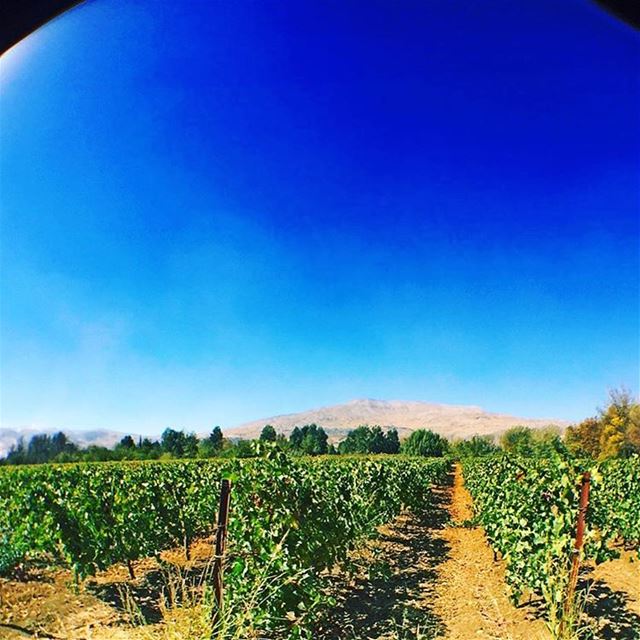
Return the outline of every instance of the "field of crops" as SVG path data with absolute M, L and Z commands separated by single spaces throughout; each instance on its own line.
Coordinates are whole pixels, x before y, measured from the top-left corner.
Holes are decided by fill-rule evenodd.
M 243 461 L 191 461 L 32 466 L 1 470 L 0 477 L 0 562 L 5 569 L 27 558 L 70 564 L 81 577 L 113 564 L 159 554 L 164 549 L 187 544 L 196 537 L 210 534 L 214 528 L 221 477 L 230 478 L 233 485 L 226 587 L 231 603 L 252 601 L 252 618 L 266 631 L 287 625 L 289 632 L 301 629 L 322 599 L 316 583 L 318 574 L 343 559 L 359 540 L 371 534 L 377 526 L 391 520 L 405 507 L 419 511 L 429 508 L 431 486 L 443 480 L 451 464 L 444 460 L 411 459 L 402 457 L 338 458 L 296 460 L 274 450 L 265 458 Z
M 117 563 L 127 564 L 132 572 L 136 560 L 160 555 L 161 551 L 182 546 L 187 554 L 191 542 L 214 533 L 221 479 L 230 479 L 232 491 L 225 578 L 225 607 L 249 606 L 252 615 L 242 623 L 278 637 L 300 637 L 309 631 L 311 621 L 327 603 L 319 575 L 347 558 L 350 551 L 406 508 L 416 513 L 429 513 L 434 485 L 442 484 L 452 468 L 450 460 L 386 456 L 291 458 L 273 447 L 262 458 L 250 459 L 23 466 L 0 469 L 0 572 L 25 562 L 71 567 L 79 580 Z M 579 500 L 585 472 L 590 473 L 590 494 L 585 524 L 584 546 L 579 559 L 599 562 L 613 556 L 613 542 L 637 549 L 640 541 L 640 457 L 595 464 L 566 458 L 538 459 L 500 454 L 462 461 L 464 481 L 472 496 L 476 523 L 483 527 L 488 542 L 504 562 L 508 590 L 516 603 L 527 593 L 542 595 L 552 637 L 561 637 L 563 626 L 573 624 L 567 598 L 574 556 Z
M 541 594 L 544 598 L 551 627 L 557 634 L 570 614 L 568 596 L 572 561 L 576 555 L 575 544 L 580 495 L 585 471 L 590 475 L 590 498 L 585 520 L 584 548 L 579 552 L 581 559 L 600 562 L 614 556 L 610 543 L 616 539 L 636 548 L 640 539 L 640 460 L 638 456 L 625 460 L 614 460 L 599 464 L 557 458 L 553 459 L 518 458 L 502 455 L 491 458 L 466 461 L 464 468 L 466 484 L 472 495 L 478 520 L 484 528 L 490 545 L 505 560 L 507 580 L 514 600 L 518 601 L 525 592 Z

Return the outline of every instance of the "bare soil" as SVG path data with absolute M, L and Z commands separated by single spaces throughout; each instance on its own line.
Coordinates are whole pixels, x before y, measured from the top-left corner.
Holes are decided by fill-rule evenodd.
M 588 592 L 586 607 L 588 623 L 596 638 L 606 640 L 640 640 L 640 563 L 637 552 L 620 550 L 620 558 L 603 563 L 595 567 L 586 567 L 583 573 L 583 583 Z
M 29 638 L 51 638 L 69 640 L 136 640 L 140 637 L 139 626 L 158 623 L 161 619 L 161 602 L 171 597 L 170 586 L 177 573 L 192 584 L 198 584 L 209 567 L 213 549 L 211 540 L 203 539 L 194 543 L 190 550 L 191 560 L 186 562 L 183 550 L 170 550 L 161 554 L 161 563 L 152 558 L 133 562 L 136 579 L 131 581 L 126 565 L 115 565 L 78 585 L 74 583 L 72 573 L 66 570 L 34 569 L 8 579 L 0 577 L 0 640 L 15 640 Z
M 457 466 L 448 504 L 452 524 L 440 533 L 450 549 L 449 555 L 440 568 L 436 590 L 435 610 L 441 618 L 447 621 L 446 630 L 442 637 L 453 640 L 476 638 L 503 640 L 545 640 L 549 637 L 543 621 L 536 617 L 536 613 L 526 608 L 516 608 L 508 597 L 504 579 L 504 568 L 501 563 L 494 561 L 493 553 L 487 543 L 482 528 L 464 526 L 473 517 L 472 500 L 464 485 L 461 472 Z
M 443 527 L 446 512 L 440 510 L 428 520 L 404 513 L 391 525 L 379 528 L 379 537 L 353 556 L 351 566 L 340 570 L 327 577 L 330 586 L 328 591 L 336 600 L 336 604 L 319 623 L 313 637 L 319 640 L 342 639 L 346 640 L 365 639 L 378 639 L 383 640 L 431 638 L 443 628 L 443 622 L 434 611 L 435 587 L 438 576 L 438 567 L 450 551 L 444 539 L 435 533 L 435 527 Z
M 532 612 L 514 607 L 507 597 L 504 580 L 504 569 L 495 561 L 481 529 L 463 526 L 472 516 L 471 499 L 463 484 L 461 473 L 458 468 L 450 484 L 438 490 L 433 508 L 422 518 L 405 514 L 389 527 L 382 528 L 378 539 L 367 547 L 371 555 L 372 567 L 387 566 L 386 575 L 361 565 L 355 575 L 341 583 L 336 578 L 333 593 L 338 603 L 328 620 L 317 633 L 320 639 L 426 640 L 432 638 L 462 639 L 485 638 L 504 640 L 546 640 L 548 636 L 543 622 Z M 359 560 L 366 559 L 367 554 L 360 552 Z
M 456 640 L 486 639 L 497 640 L 549 640 L 550 635 L 545 626 L 541 601 L 536 599 L 516 607 L 507 595 L 504 563 L 495 559 L 481 527 L 471 526 L 472 500 L 464 485 L 460 469 L 456 468 L 451 483 L 437 491 L 436 504 L 421 518 L 406 513 L 389 526 L 381 528 L 379 537 L 353 556 L 352 570 L 338 572 L 331 576 L 331 593 L 336 599 L 336 606 L 319 625 L 316 636 L 321 640 L 425 640 L 429 639 Z M 584 625 L 591 630 L 593 640 L 640 640 L 640 565 L 634 552 L 623 552 L 620 558 L 595 567 L 584 567 L 581 584 L 589 589 Z

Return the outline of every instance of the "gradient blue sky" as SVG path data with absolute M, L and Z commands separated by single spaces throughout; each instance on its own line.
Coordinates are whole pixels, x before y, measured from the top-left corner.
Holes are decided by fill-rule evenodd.
M 182 2 L 95 0 L 62 16 L 15 47 L 3 58 L 1 86 L 2 240 L 1 414 L 3 427 L 108 428 L 158 434 L 166 425 L 197 430 L 364 397 L 470 404 L 523 416 L 581 419 L 605 401 L 607 388 L 623 384 L 638 392 L 639 204 L 640 100 L 638 35 L 585 0 L 512 2 L 274 2 Z

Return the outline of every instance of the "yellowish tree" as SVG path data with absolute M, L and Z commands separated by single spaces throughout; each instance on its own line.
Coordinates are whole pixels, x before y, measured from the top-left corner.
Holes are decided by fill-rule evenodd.
M 603 424 L 598 418 L 589 418 L 576 425 L 568 427 L 565 434 L 565 443 L 571 452 L 578 455 L 586 455 L 595 458 L 599 458 L 601 451 L 600 441 L 603 429 Z
M 600 459 L 615 457 L 636 451 L 640 452 L 639 442 L 640 436 L 639 406 L 629 391 L 625 389 L 610 391 L 610 403 L 608 407 L 600 412 L 601 416 L 600 420 L 603 426 L 600 438 Z

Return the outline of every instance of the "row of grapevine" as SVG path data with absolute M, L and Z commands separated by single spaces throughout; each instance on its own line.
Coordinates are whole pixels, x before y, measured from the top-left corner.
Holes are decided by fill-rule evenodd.
M 611 541 L 616 537 L 637 543 L 640 523 L 640 457 L 609 462 L 600 465 L 558 457 L 551 459 L 519 458 L 515 456 L 499 456 L 465 461 L 463 468 L 465 483 L 473 498 L 477 521 L 484 527 L 489 544 L 502 555 L 506 568 L 506 576 L 514 601 L 519 600 L 525 591 L 538 593 L 545 599 L 551 628 L 562 628 L 562 619 L 568 615 L 566 607 L 571 563 L 573 559 L 581 480 L 585 471 L 591 472 L 591 500 L 587 514 L 583 558 L 600 562 L 612 556 Z
M 597 466 L 598 490 L 592 495 L 591 510 L 594 518 L 609 535 L 623 540 L 628 546 L 637 548 L 640 554 L 640 455 L 625 460 L 613 459 L 604 462 Z
M 5 568 L 25 558 L 39 557 L 72 565 L 79 575 L 87 575 L 112 564 L 154 555 L 213 531 L 221 477 L 229 477 L 233 485 L 226 580 L 229 597 L 238 602 L 254 598 L 252 616 L 263 631 L 283 625 L 303 629 L 315 604 L 321 601 L 317 575 L 344 558 L 360 538 L 371 534 L 375 527 L 393 518 L 405 506 L 416 510 L 428 507 L 431 485 L 441 481 L 449 470 L 447 461 L 384 456 L 296 461 L 274 450 L 264 458 L 252 460 L 154 462 L 35 466 L 1 470 L 0 475 L 0 562 Z M 257 600 L 255 592 L 259 583 L 262 593 Z

